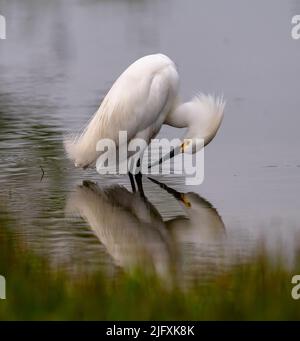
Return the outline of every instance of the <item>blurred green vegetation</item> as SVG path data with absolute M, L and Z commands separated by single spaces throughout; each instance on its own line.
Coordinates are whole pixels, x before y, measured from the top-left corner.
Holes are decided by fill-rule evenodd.
M 157 278 L 137 272 L 133 274 L 122 274 L 116 279 L 107 279 L 100 273 L 75 277 L 59 270 L 51 268 L 46 260 L 30 252 L 24 242 L 11 236 L 5 225 L 12 220 L 1 213 L 0 226 L 0 273 L 6 277 L 7 283 L 6 300 L 0 300 L 0 320 L 152 320 L 219 320 L 296 320 L 300 319 L 300 301 L 296 301 L 291 298 L 291 277 L 296 273 L 300 274 L 300 261 L 297 267 L 289 271 L 282 265 L 280 261 L 271 263 L 263 253 L 250 263 L 237 266 L 213 279 L 211 283 L 196 282 L 187 289 L 163 285 Z

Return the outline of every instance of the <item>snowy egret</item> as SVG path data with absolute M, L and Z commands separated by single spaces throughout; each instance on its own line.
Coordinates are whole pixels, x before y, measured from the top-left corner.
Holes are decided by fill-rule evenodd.
M 138 138 L 144 140 L 148 145 L 164 124 L 179 128 L 188 128 L 184 139 L 189 139 L 188 143 L 183 141 L 168 157 L 172 157 L 180 152 L 194 153 L 203 147 L 203 143 L 199 144 L 199 139 L 203 139 L 205 146 L 214 138 L 222 121 L 225 103 L 222 98 L 201 94 L 190 101 L 185 103 L 180 103 L 178 96 L 179 88 L 179 76 L 174 62 L 163 54 L 154 54 L 140 58 L 128 67 L 115 82 L 103 100 L 99 108 L 81 134 L 73 138 L 65 140 L 65 148 L 70 159 L 74 161 L 76 167 L 87 168 L 95 165 L 99 153 L 96 149 L 97 143 L 100 139 L 112 139 L 117 146 L 119 131 L 126 131 L 128 135 L 128 141 Z M 142 191 L 141 173 L 137 173 L 135 177 L 139 190 Z M 133 191 L 135 187 L 133 175 L 129 173 Z

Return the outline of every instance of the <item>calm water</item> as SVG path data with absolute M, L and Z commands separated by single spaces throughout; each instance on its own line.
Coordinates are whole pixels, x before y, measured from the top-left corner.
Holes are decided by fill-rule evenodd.
M 295 249 L 300 247 L 300 137 L 299 133 L 300 117 L 299 79 L 300 75 L 300 41 L 291 40 L 291 17 L 300 13 L 300 1 L 241 1 L 122 0 L 26 1 L 0 0 L 0 13 L 7 19 L 7 40 L 0 40 L 0 205 L 2 212 L 9 212 L 11 233 L 22 240 L 34 251 L 45 255 L 55 267 L 63 267 L 75 273 L 101 268 L 110 276 L 139 264 L 154 269 L 164 277 L 173 266 L 181 280 L 208 275 L 251 257 L 263 239 L 272 256 L 283 251 L 288 260 L 292 262 Z M 146 179 L 144 185 L 148 201 L 142 201 L 130 191 L 128 178 L 102 178 L 94 171 L 77 171 L 65 157 L 62 142 L 65 133 L 78 130 L 96 109 L 117 76 L 132 62 L 144 54 L 163 52 L 176 61 L 181 77 L 181 95 L 186 100 L 199 91 L 225 94 L 227 104 L 224 121 L 217 137 L 205 152 L 205 181 L 201 186 L 186 188 L 181 179 L 159 178 L 170 187 L 187 194 L 192 206 L 188 210 L 167 191 Z M 176 136 L 178 131 L 164 128 L 160 134 L 171 137 Z M 86 181 L 85 186 L 78 187 L 85 180 L 97 181 L 98 187 Z M 41 182 L 42 167 L 45 173 Z M 126 186 L 117 189 L 116 184 Z

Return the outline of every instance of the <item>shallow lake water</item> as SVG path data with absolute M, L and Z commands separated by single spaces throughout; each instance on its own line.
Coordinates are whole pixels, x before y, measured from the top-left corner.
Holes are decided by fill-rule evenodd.
M 288 265 L 300 245 L 300 137 L 299 133 L 300 115 L 299 79 L 300 75 L 300 42 L 291 38 L 291 17 L 300 13 L 300 3 L 294 0 L 286 1 L 273 0 L 245 2 L 236 1 L 124 0 L 26 1 L 0 0 L 0 14 L 5 15 L 7 23 L 7 39 L 0 42 L 0 213 L 10 216 L 10 233 L 25 242 L 33 251 L 44 255 L 56 267 L 62 267 L 74 273 L 90 272 L 100 268 L 109 276 L 114 276 L 122 269 L 129 270 L 137 264 L 152 268 L 164 277 L 173 266 L 181 280 L 209 276 L 239 262 L 248 261 L 263 243 L 272 257 L 283 252 Z M 145 178 L 146 202 L 131 192 L 128 177 L 100 177 L 95 170 L 79 171 L 66 159 L 62 142 L 67 133 L 79 130 L 96 110 L 107 91 L 121 72 L 138 57 L 161 51 L 175 61 L 181 77 L 182 99 L 188 99 L 199 92 L 223 94 L 227 102 L 224 121 L 216 138 L 205 150 L 205 179 L 202 185 L 186 187 L 181 178 L 163 177 L 156 178 L 178 192 L 187 194 L 192 206 L 187 208 L 169 191 Z M 178 130 L 163 127 L 160 135 L 170 137 L 178 136 Z

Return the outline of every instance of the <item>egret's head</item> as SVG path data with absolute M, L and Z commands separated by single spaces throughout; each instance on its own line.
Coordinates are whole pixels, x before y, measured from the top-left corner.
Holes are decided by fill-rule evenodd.
M 181 119 L 181 127 L 188 127 L 187 132 L 182 143 L 168 154 L 164 156 L 159 160 L 158 165 L 165 161 L 181 153 L 192 154 L 196 153 L 209 143 L 215 136 L 221 124 L 223 117 L 225 105 L 225 102 L 222 97 L 217 97 L 201 94 L 190 101 L 179 106 L 180 107 L 176 110 L 177 120 L 178 120 L 178 115 Z M 151 167 L 157 164 L 157 163 L 154 163 Z
M 184 152 L 189 153 L 194 153 L 200 150 L 203 146 L 201 140 L 204 140 L 204 146 L 208 144 L 215 136 L 221 124 L 224 114 L 225 102 L 222 97 L 216 97 L 209 95 L 200 94 L 200 95 L 195 97 L 192 101 L 184 104 L 186 106 L 185 110 L 187 118 L 186 119 L 188 123 L 188 130 L 185 138 L 192 141 L 186 143 L 183 147 Z

